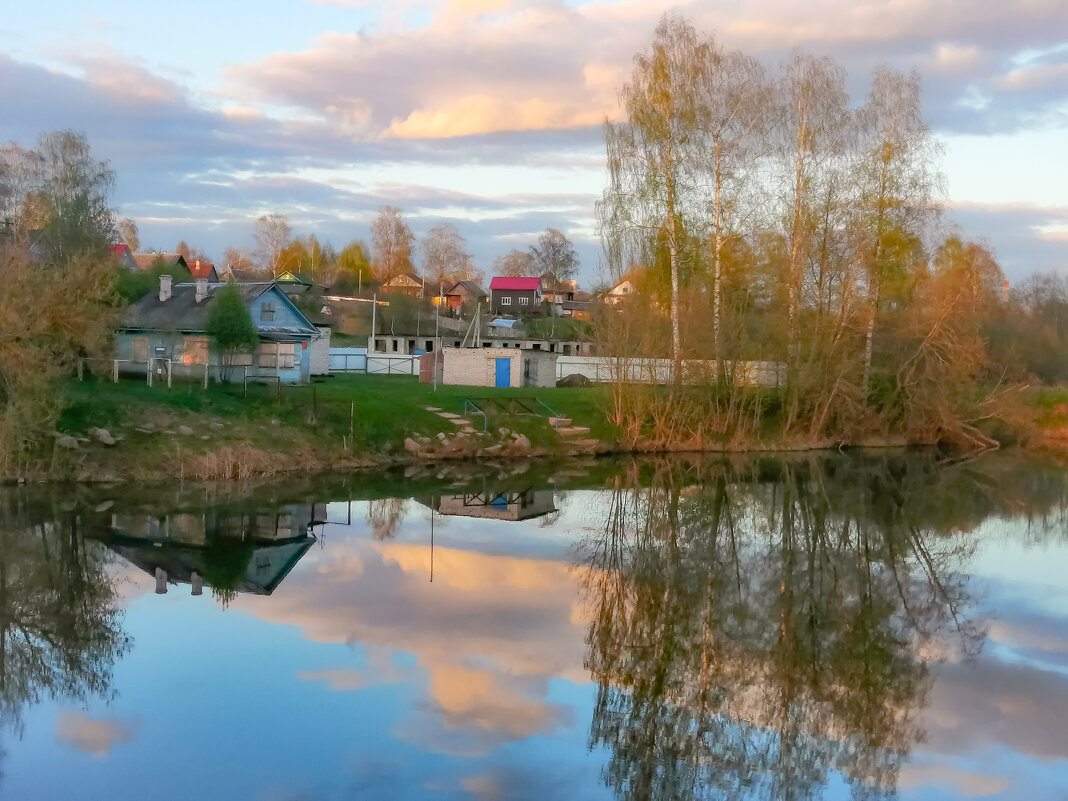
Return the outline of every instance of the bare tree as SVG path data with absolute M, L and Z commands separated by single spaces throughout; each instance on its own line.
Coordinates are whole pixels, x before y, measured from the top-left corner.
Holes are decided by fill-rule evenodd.
M 372 264 L 380 280 L 387 281 L 394 276 L 412 270 L 411 248 L 415 238 L 408 225 L 403 218 L 399 209 L 386 205 L 381 207 L 378 214 L 371 225 L 373 260 Z
M 453 281 L 469 277 L 473 271 L 472 255 L 465 251 L 466 242 L 452 223 L 441 223 L 430 228 L 421 243 L 424 257 L 424 278 L 430 282 L 439 295 L 444 285 Z
M 537 243 L 529 249 L 534 262 L 534 267 L 539 275 L 550 274 L 558 281 L 569 280 L 575 278 L 579 265 L 578 257 L 570 240 L 559 230 L 552 228 L 547 228 L 545 232 L 539 237 Z
M 292 236 L 292 228 L 286 216 L 282 214 L 273 213 L 262 215 L 256 220 L 255 235 L 258 247 L 257 254 L 262 267 L 276 275 L 280 269 L 280 256 L 285 247 L 289 244 Z
M 140 241 L 138 227 L 135 221 L 127 217 L 118 219 L 117 226 L 120 236 L 130 249 L 132 251 L 137 252 L 140 247 Z
M 224 259 L 226 267 L 235 269 L 246 270 L 250 270 L 254 269 L 254 263 L 251 256 L 247 250 L 231 246 L 224 249 Z
M 495 258 L 493 266 L 495 274 L 504 276 L 521 277 L 534 277 L 538 276 L 536 260 L 529 252 L 514 249 Z

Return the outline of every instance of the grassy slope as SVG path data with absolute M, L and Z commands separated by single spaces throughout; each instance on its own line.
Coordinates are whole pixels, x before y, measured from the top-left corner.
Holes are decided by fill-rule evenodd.
M 66 387 L 69 402 L 57 428 L 66 434 L 85 435 L 91 427 L 102 427 L 125 438 L 119 447 L 107 450 L 86 446 L 93 456 L 111 462 L 112 471 L 127 472 L 118 465 L 142 465 L 131 470 L 139 474 L 150 473 L 171 457 L 210 454 L 224 448 L 250 445 L 262 451 L 290 455 L 295 461 L 325 463 L 390 451 L 402 453 L 405 437 L 421 435 L 433 438 L 439 432 L 454 433 L 458 427 L 425 408 L 431 406 L 462 415 L 467 397 L 534 397 L 581 425 L 589 426 L 592 436 L 612 444 L 617 437 L 603 410 L 603 390 L 596 388 L 501 389 L 451 386 L 434 389 L 410 376 L 335 376 L 309 386 L 276 388 L 262 384 L 250 384 L 246 399 L 241 387 L 212 384 L 206 391 L 197 383 L 176 382 L 172 389 L 158 383 L 150 389 L 140 380 L 70 382 Z M 527 435 L 534 445 L 551 449 L 560 441 L 543 418 L 504 416 L 489 419 L 489 430 L 504 426 Z M 349 434 L 349 403 L 356 404 L 353 426 L 355 448 L 344 450 L 341 439 Z M 157 433 L 146 434 L 136 430 L 152 422 Z M 483 429 L 482 417 L 471 417 L 474 428 Z M 193 429 L 192 436 L 177 433 L 180 425 Z

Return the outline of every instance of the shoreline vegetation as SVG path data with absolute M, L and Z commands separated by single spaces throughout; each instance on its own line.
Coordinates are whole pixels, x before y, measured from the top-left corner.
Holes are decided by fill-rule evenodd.
M 162 263 L 146 271 L 122 269 L 112 255 L 120 232 L 136 251 L 136 224 L 117 218 L 107 201 L 115 173 L 92 155 L 86 136 L 70 131 L 48 132 L 29 150 L 14 143 L 0 147 L 0 459 L 0 479 L 183 479 L 234 478 L 442 460 L 509 461 L 527 457 L 615 453 L 786 451 L 839 447 L 944 446 L 969 454 L 1012 444 L 1059 453 L 1068 445 L 1068 320 L 1068 277 L 1039 274 L 1011 288 L 993 252 L 980 240 L 969 240 L 949 218 L 942 199 L 939 144 L 923 116 L 920 76 L 879 68 L 864 99 L 850 97 L 845 70 L 831 59 L 796 53 L 782 65 L 764 65 L 667 14 L 620 90 L 621 116 L 605 125 L 607 185 L 595 212 L 614 289 L 630 289 L 591 307 L 587 342 L 592 352 L 613 365 L 614 381 L 600 386 L 503 391 L 451 386 L 432 391 L 412 379 L 338 376 L 298 387 L 193 386 L 151 387 L 98 375 L 76 380 L 84 364 L 109 364 L 124 306 L 165 275 Z M 470 420 L 466 397 L 534 397 L 571 422 L 552 428 L 544 417 L 510 414 Z M 259 218 L 260 269 L 277 277 L 284 248 L 303 246 L 281 213 Z M 399 262 L 377 245 L 365 270 L 380 283 L 412 268 L 413 232 L 403 225 Z M 251 354 L 251 336 L 227 343 L 220 333 L 208 334 L 213 352 Z M 372 227 L 372 241 L 385 242 L 383 223 L 400 224 L 399 210 L 384 206 Z M 337 281 L 344 251 L 315 280 Z M 430 303 L 391 295 L 399 309 Z M 770 366 L 774 381 L 753 376 L 753 365 Z M 566 274 L 575 275 L 576 262 L 565 252 Z
M 937 441 L 918 443 L 892 436 L 874 436 L 859 442 L 790 441 L 776 436 L 739 442 L 723 437 L 666 444 L 627 439 L 624 430 L 611 422 L 612 385 L 536 390 L 536 397 L 557 413 L 580 438 L 564 436 L 543 416 L 507 414 L 462 417 L 467 397 L 529 398 L 532 391 L 455 387 L 432 388 L 409 377 L 340 376 L 305 387 L 249 386 L 247 397 L 239 386 L 212 384 L 207 391 L 195 383 L 148 387 L 143 381 L 70 380 L 63 389 L 68 399 L 47 455 L 23 463 L 17 471 L 0 473 L 0 482 L 72 481 L 86 483 L 134 480 L 143 482 L 241 480 L 388 467 L 442 469 L 446 463 L 506 467 L 529 461 L 575 460 L 612 455 L 765 454 L 845 449 L 898 448 L 938 445 Z M 1040 390 L 1018 405 L 1014 427 L 1002 422 L 988 427 L 990 439 L 997 437 L 1013 451 L 1053 455 L 1068 452 L 1068 391 Z

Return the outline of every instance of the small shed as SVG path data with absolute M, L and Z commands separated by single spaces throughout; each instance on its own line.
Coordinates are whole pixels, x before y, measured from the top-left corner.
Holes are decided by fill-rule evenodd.
M 513 348 L 444 348 L 440 351 L 442 355 L 441 376 L 443 384 L 494 387 L 518 387 L 522 385 L 522 352 Z
M 523 386 L 548 387 L 555 387 L 557 378 L 557 363 L 558 353 L 532 349 L 522 351 Z

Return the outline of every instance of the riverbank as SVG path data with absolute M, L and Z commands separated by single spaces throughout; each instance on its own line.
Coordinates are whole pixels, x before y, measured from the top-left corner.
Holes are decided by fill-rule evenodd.
M 702 440 L 655 448 L 628 441 L 607 414 L 612 399 L 604 386 L 505 389 L 447 386 L 435 388 L 408 376 L 333 376 L 308 386 L 228 385 L 185 383 L 147 385 L 141 380 L 71 380 L 62 387 L 67 402 L 52 440 L 41 443 L 40 453 L 1 480 L 121 481 L 226 480 L 448 461 L 510 462 L 530 458 L 555 458 L 640 452 L 784 452 L 839 447 L 837 442 L 786 442 L 779 440 L 737 443 Z M 1068 454 L 1068 390 L 1048 389 L 1028 392 L 1010 423 L 1001 422 L 1001 441 L 1062 455 Z M 873 436 L 849 445 L 857 447 L 900 447 L 915 444 L 890 436 Z

